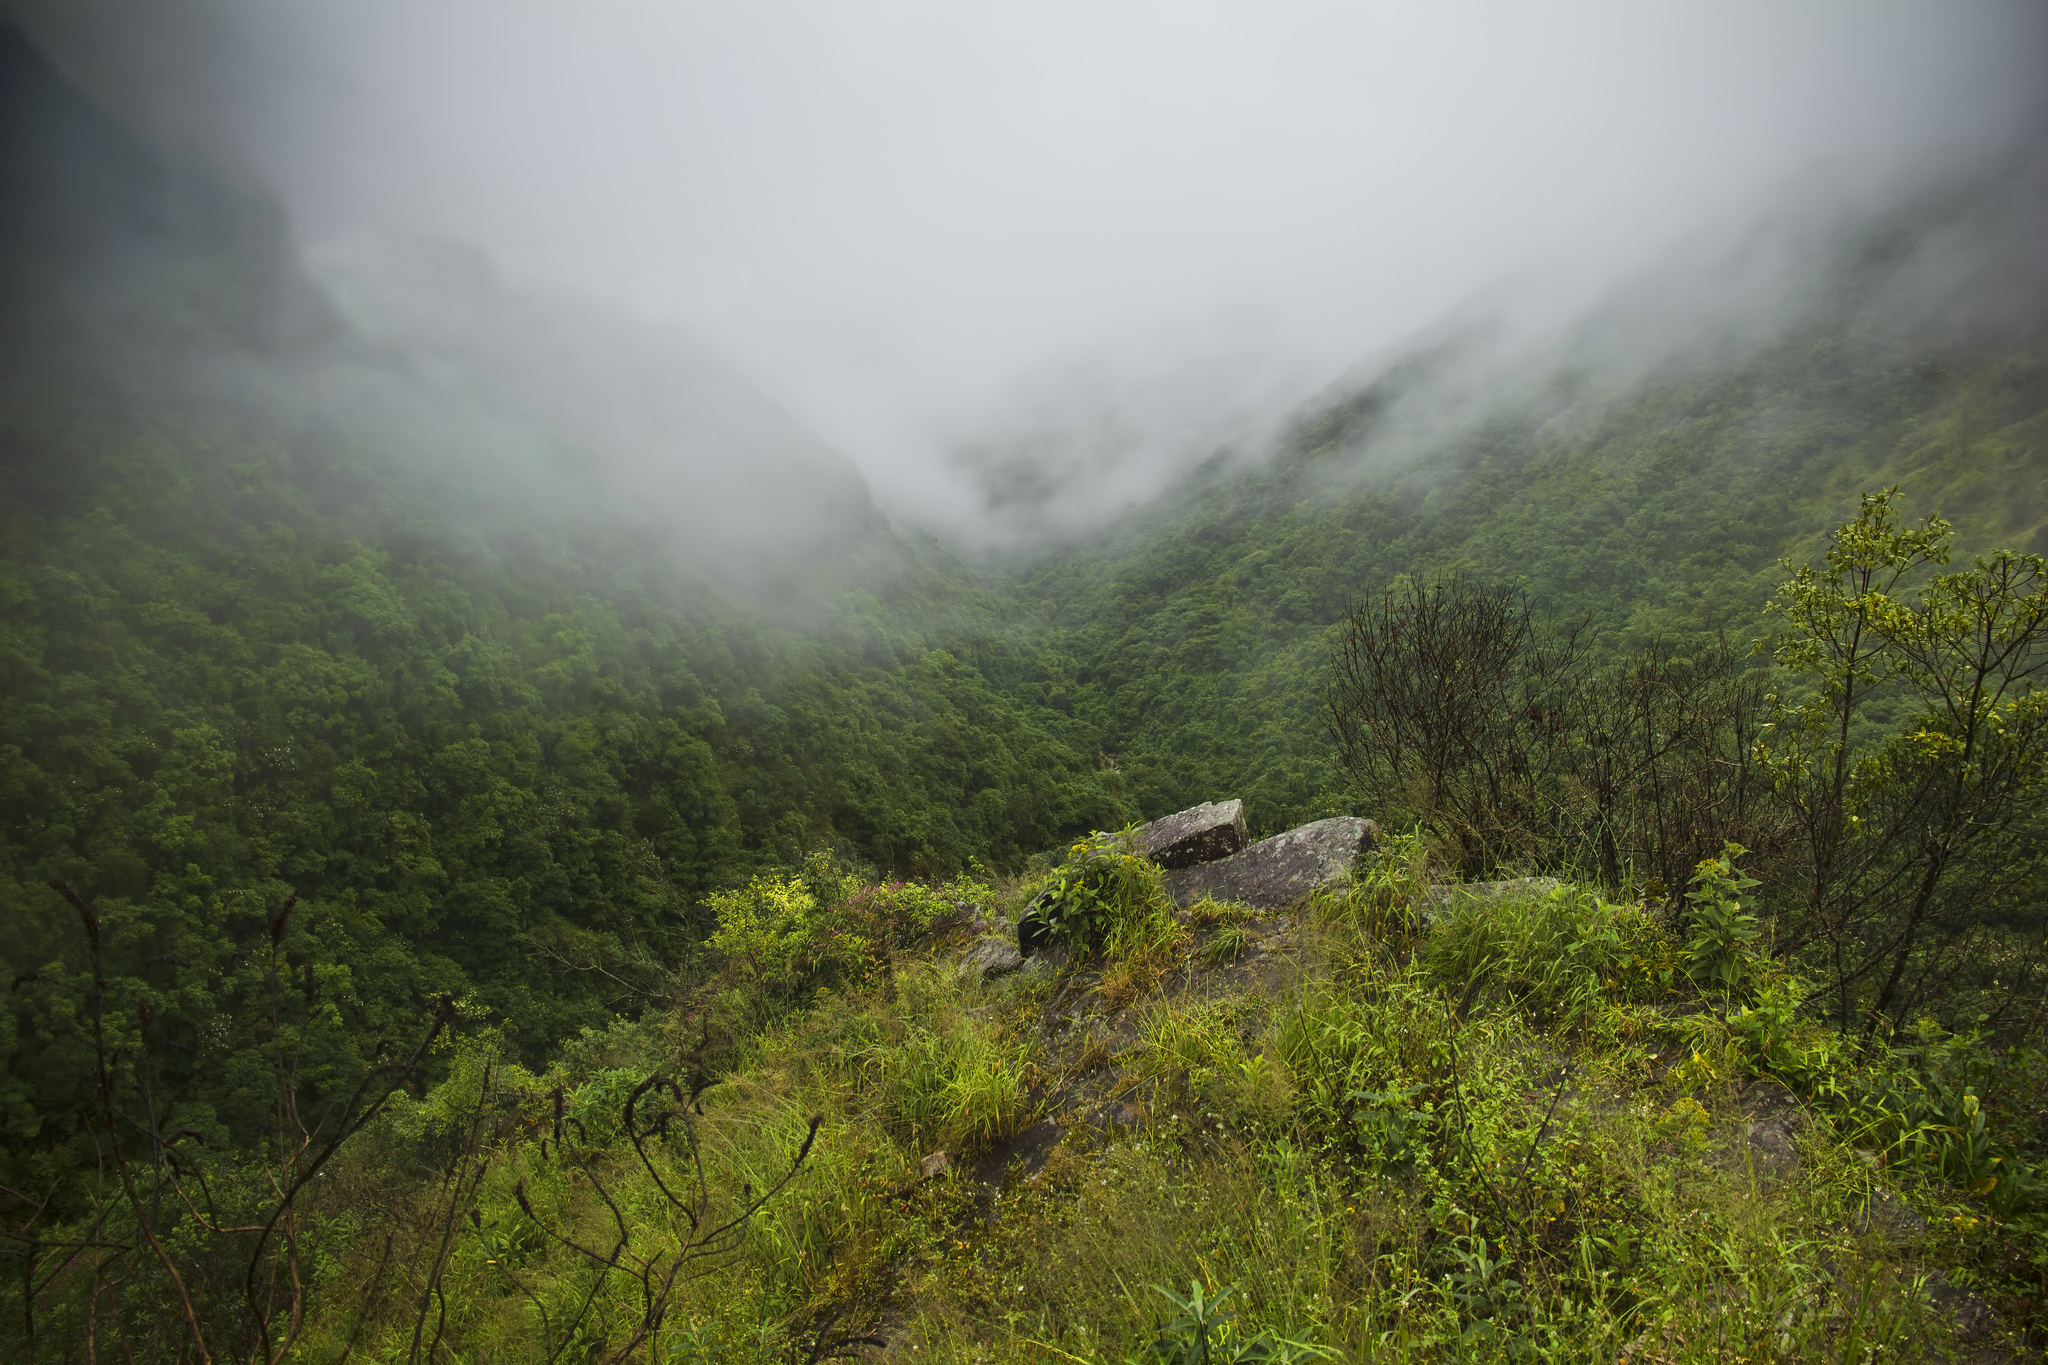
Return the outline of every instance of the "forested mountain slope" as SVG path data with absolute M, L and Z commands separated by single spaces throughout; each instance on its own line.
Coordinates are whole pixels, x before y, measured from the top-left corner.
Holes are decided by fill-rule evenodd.
M 493 405 L 543 426 L 575 450 L 576 459 L 645 516 L 669 527 L 671 552 L 736 599 L 756 608 L 797 610 L 837 578 L 871 575 L 896 564 L 895 546 L 858 470 L 706 349 L 679 333 L 506 283 L 482 253 L 453 244 L 361 238 L 323 251 L 315 269 L 352 324 L 393 352 L 479 374 L 488 380 Z
M 1810 558 L 1823 532 L 1854 512 L 1860 493 L 1897 483 L 1912 515 L 1943 511 L 1966 549 L 2041 548 L 2048 524 L 2048 356 L 2038 279 L 2000 280 L 2009 261 L 1989 252 L 1976 277 L 1950 284 L 1955 296 L 2014 289 L 1997 321 L 1941 315 L 1904 295 L 1920 264 L 1915 247 L 1982 207 L 1966 199 L 1924 209 L 1810 267 L 1809 295 L 1785 327 L 1761 339 L 1682 354 L 1622 386 L 1603 388 L 1572 351 L 1451 421 L 1418 451 L 1399 420 L 1405 402 L 1431 406 L 1429 354 L 1303 418 L 1270 466 L 1195 479 L 1140 514 L 1112 541 L 1075 547 L 1022 569 L 1018 583 L 1075 664 L 1069 702 L 1119 760 L 1137 806 L 1152 815 L 1221 793 L 1245 796 L 1257 822 L 1271 830 L 1328 810 L 1372 814 L 1371 799 L 1337 787 L 1319 711 L 1332 649 L 1354 604 L 1397 580 L 1453 573 L 1526 587 L 1541 613 L 1590 624 L 1608 649 L 1659 638 L 1683 647 L 1722 632 L 1742 644 L 1762 633 L 1761 611 L 1786 557 Z
M 97 901 L 109 924 L 109 971 L 175 1034 L 232 1040 L 247 1014 L 251 956 L 291 895 L 290 946 L 329 987 L 336 1067 L 435 992 L 468 995 L 538 1049 L 609 1012 L 617 984 L 602 972 L 638 950 L 673 959 L 702 933 L 700 897 L 750 869 L 838 841 L 882 866 L 918 869 L 1016 859 L 1073 829 L 1124 821 L 1114 782 L 1072 720 L 1011 697 L 913 622 L 925 613 L 863 595 L 822 614 L 807 636 L 764 625 L 680 567 L 660 528 L 631 518 L 567 443 L 519 413 L 480 375 L 363 340 L 305 279 L 276 210 L 149 146 L 81 99 L 19 37 L 0 33 L 0 290 L 0 913 L 7 927 L 10 1162 L 59 1142 L 84 1080 L 64 1059 L 66 991 L 80 965 L 78 924 L 48 883 L 58 877 Z M 881 592 L 973 620 L 988 609 L 940 554 L 866 527 Z M 192 1060 L 217 1094 L 232 1046 Z

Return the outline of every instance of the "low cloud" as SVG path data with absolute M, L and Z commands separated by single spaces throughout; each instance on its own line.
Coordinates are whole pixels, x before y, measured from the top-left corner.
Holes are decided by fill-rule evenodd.
M 474 243 L 522 288 L 686 333 L 799 428 L 853 460 L 886 509 L 959 539 L 1012 544 L 1096 523 L 1203 460 L 1254 455 L 1293 407 L 1451 319 L 1482 317 L 1530 353 L 1617 288 L 1677 262 L 1672 315 L 1739 331 L 1777 306 L 1775 223 L 1820 242 L 1903 205 L 1955 168 L 1981 164 L 2040 118 L 2048 12 L 2029 4 L 1414 5 L 1061 3 L 1008 7 L 937 3 L 555 4 L 438 0 L 322 6 L 24 0 L 20 14 L 72 73 L 134 121 L 271 187 L 311 245 L 375 236 Z M 1980 265 L 1963 237 L 1927 281 Z

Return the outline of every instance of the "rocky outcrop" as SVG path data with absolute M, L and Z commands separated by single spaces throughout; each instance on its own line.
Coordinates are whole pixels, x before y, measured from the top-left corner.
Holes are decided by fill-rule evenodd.
M 1177 903 L 1188 906 L 1205 895 L 1262 909 L 1280 908 L 1316 891 L 1346 882 L 1358 858 L 1370 847 L 1379 830 L 1372 821 L 1346 815 L 1314 822 L 1259 842 L 1221 860 L 1168 871 L 1165 876 L 1166 887 Z
M 980 972 L 984 977 L 996 977 L 1018 970 L 1023 964 L 1024 956 L 1018 945 L 1000 937 L 991 936 L 980 940 L 963 958 L 963 969 Z
M 1218 803 L 1205 803 L 1150 822 L 1136 830 L 1137 851 L 1163 868 L 1176 869 L 1219 860 L 1239 852 L 1250 840 L 1241 800 L 1234 799 Z

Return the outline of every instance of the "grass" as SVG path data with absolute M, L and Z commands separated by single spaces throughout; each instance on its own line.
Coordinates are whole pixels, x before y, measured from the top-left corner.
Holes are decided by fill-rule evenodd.
M 1954 1352 L 1949 1313 L 1964 1288 L 1999 1303 L 2008 1346 L 2039 1347 L 2040 1209 L 1997 1210 L 1944 1166 L 1929 1125 L 1885 1128 L 1867 1098 L 1910 1060 L 1927 1100 L 1968 1049 L 1956 1039 L 1864 1052 L 1793 1013 L 1765 1028 L 1783 973 L 1761 960 L 1750 1005 L 1701 998 L 1675 968 L 1684 955 L 1651 913 L 1574 889 L 1431 900 L 1419 852 L 1398 840 L 1353 883 L 1282 921 L 1211 902 L 1180 915 L 1161 901 L 1119 921 L 1101 952 L 1056 975 L 1041 964 L 996 981 L 960 971 L 946 930 L 893 949 L 885 972 L 849 960 L 807 994 L 733 1008 L 733 977 L 704 980 L 672 1010 L 584 1035 L 544 1075 L 522 1071 L 490 1031 L 465 1035 L 441 1087 L 401 1106 L 325 1182 L 317 1309 L 294 1360 L 601 1361 L 801 1361 L 889 1349 L 895 1360 L 1112 1365 L 1144 1357 L 1168 1312 L 1158 1286 L 1229 1290 L 1247 1341 L 1261 1330 L 1357 1361 L 1876 1361 Z M 816 1139 L 802 1168 L 738 1235 L 694 1261 L 648 1333 L 640 1264 L 668 1265 L 702 1233 L 662 1190 L 704 1177 L 703 1222 L 732 1217 L 783 1179 L 816 1118 Z M 636 1128 L 651 1159 L 636 1159 L 621 1103 L 651 1073 L 688 1078 L 707 1010 L 771 1021 L 729 1045 L 719 1082 L 696 1094 L 647 1091 Z M 1974 1061 L 1975 1111 L 2009 1110 L 2033 1059 Z M 1282 970 L 1246 972 L 1220 944 L 1253 933 Z M 1982 1136 L 2016 1166 L 2035 1159 L 1995 1114 Z M 1780 1123 L 1789 1163 L 1753 1139 L 1764 1122 Z M 1031 1144 L 1057 1121 L 1057 1145 Z

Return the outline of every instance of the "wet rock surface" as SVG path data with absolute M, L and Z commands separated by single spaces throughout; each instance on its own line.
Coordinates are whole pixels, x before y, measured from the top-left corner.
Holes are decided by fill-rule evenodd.
M 1791 1125 L 1782 1115 L 1752 1122 L 1748 1125 L 1747 1136 L 1754 1167 L 1758 1174 L 1772 1180 L 1781 1179 L 1797 1170 L 1799 1161 Z
M 979 971 L 985 977 L 1001 976 L 1022 968 L 1024 956 L 1017 944 L 1000 937 L 989 937 L 981 940 L 967 952 L 962 960 L 964 969 Z
M 1935 1307 L 1951 1319 L 1955 1337 L 1960 1343 L 1975 1344 L 1984 1341 L 1998 1324 L 1997 1310 L 1987 1301 L 1966 1289 L 1956 1285 L 1945 1276 L 1938 1273 L 1928 1277 L 1928 1295 Z M 1994 1354 L 1981 1354 L 1978 1358 L 1999 1359 L 2007 1357 L 2001 1352 Z
M 1176 869 L 1216 861 L 1241 851 L 1250 841 L 1241 799 L 1205 803 L 1150 822 L 1136 830 L 1138 851 L 1165 869 Z
M 1190 905 L 1205 895 L 1261 909 L 1281 908 L 1317 890 L 1344 884 L 1361 854 L 1370 848 L 1378 829 L 1372 821 L 1346 815 L 1315 822 L 1259 842 L 1221 860 L 1168 871 L 1165 875 L 1166 888 L 1180 906 Z
M 1894 1192 L 1881 1187 L 1871 1191 L 1863 1209 L 1848 1222 L 1850 1232 L 1860 1235 L 1873 1233 L 1889 1242 L 1898 1243 L 1916 1242 L 1927 1233 L 1927 1221 Z
M 1042 1169 L 1054 1149 L 1064 1137 L 1064 1128 L 1052 1118 L 1045 1118 L 995 1146 L 973 1169 L 973 1178 L 985 1185 L 1001 1185 L 1014 1167 L 1019 1175 L 1029 1177 Z
M 1754 1172 L 1761 1179 L 1774 1183 L 1796 1172 L 1800 1165 L 1796 1138 L 1806 1118 L 1796 1097 L 1782 1086 L 1766 1083 L 1753 1086 L 1744 1097 L 1744 1103 L 1753 1115 L 1745 1129 L 1749 1161 Z

